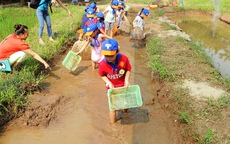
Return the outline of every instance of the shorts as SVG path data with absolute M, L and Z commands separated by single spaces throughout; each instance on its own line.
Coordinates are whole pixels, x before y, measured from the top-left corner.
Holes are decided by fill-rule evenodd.
M 113 30 L 114 28 L 114 22 L 111 22 L 105 21 L 105 29 L 108 30 L 108 29 Z

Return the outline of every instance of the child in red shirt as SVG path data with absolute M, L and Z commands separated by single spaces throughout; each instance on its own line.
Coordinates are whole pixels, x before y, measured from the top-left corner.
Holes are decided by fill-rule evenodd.
M 107 39 L 109 40 L 105 40 L 102 44 L 102 48 L 101 53 L 105 57 L 103 61 L 100 62 L 99 69 L 98 73 L 106 84 L 106 88 L 107 90 L 113 88 L 120 87 L 124 87 L 122 86 L 128 87 L 129 85 L 129 81 L 131 70 L 131 66 L 128 58 L 124 55 L 119 53 L 118 43 L 116 40 L 112 39 Z M 110 123 L 112 124 L 116 122 L 116 110 L 111 110 L 109 114 L 110 116 Z

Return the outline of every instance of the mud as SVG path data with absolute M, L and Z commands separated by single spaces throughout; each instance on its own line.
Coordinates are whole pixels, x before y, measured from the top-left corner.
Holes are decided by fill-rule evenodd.
M 27 142 L 35 144 L 50 142 L 55 143 L 102 143 L 100 144 L 120 143 L 181 143 L 182 139 L 179 133 L 178 123 L 171 119 L 169 113 L 165 109 L 168 104 L 161 100 L 168 97 L 169 93 L 164 82 L 158 80 L 147 66 L 147 55 L 144 48 L 137 48 L 133 47 L 133 43 L 129 41 L 129 36 L 116 35 L 115 39 L 119 42 L 121 48 L 121 52 L 129 57 L 132 67 L 130 83 L 139 85 L 141 89 L 141 93 L 143 98 L 143 107 L 137 108 L 129 109 L 127 113 L 118 112 L 117 121 L 114 125 L 109 125 L 109 113 L 108 100 L 106 96 L 104 83 L 97 73 L 97 70 L 92 70 L 91 61 L 84 57 L 77 70 L 73 72 L 69 72 L 61 63 L 68 51 L 59 57 L 56 64 L 50 74 L 41 85 L 41 92 L 37 92 L 29 97 L 30 103 L 25 112 L 21 117 L 10 122 L 4 133 L 5 136 L 0 140 L 6 143 L 23 143 Z M 31 133 L 28 126 L 37 126 Z M 20 129 L 15 129 L 15 127 L 20 127 Z

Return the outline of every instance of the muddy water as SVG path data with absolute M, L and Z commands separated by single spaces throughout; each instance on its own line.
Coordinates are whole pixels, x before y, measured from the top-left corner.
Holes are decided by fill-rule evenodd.
M 108 105 L 108 101 L 105 92 L 105 86 L 102 80 L 97 73 L 97 71 L 93 71 L 92 69 L 90 60 L 82 60 L 77 70 L 73 73 L 69 73 L 69 71 L 61 65 L 62 58 L 53 69 L 51 75 L 43 83 L 48 87 L 44 90 L 46 96 L 58 94 L 56 95 L 68 96 L 72 99 L 60 110 L 59 115 L 56 121 L 51 122 L 49 126 L 45 128 L 29 127 L 24 126 L 7 128 L 0 138 L 0 144 L 46 144 L 50 143 L 61 144 L 65 143 L 68 144 L 93 144 L 97 143 L 104 144 L 151 144 L 169 144 L 177 143 L 173 133 L 173 129 L 169 122 L 168 115 L 162 111 L 161 112 L 160 106 L 157 102 L 156 94 L 153 90 L 154 86 L 150 78 L 150 72 L 147 66 L 145 49 L 143 48 L 137 49 L 132 47 L 132 43 L 128 42 L 128 37 L 122 36 L 116 36 L 115 39 L 117 39 L 121 47 L 121 52 L 129 57 L 133 69 L 132 70 L 130 81 L 131 84 L 137 84 L 140 86 L 143 99 L 143 106 L 139 108 L 129 109 L 129 113 L 123 114 L 119 111 L 118 116 L 118 122 L 112 125 L 109 124 L 108 114 L 109 110 Z
M 168 17 L 173 21 L 177 23 L 177 24 L 183 31 L 192 36 L 193 40 L 201 42 L 204 46 L 207 54 L 212 60 L 214 64 L 214 65 L 220 72 L 222 76 L 226 77 L 230 77 L 230 54 L 229 56 L 230 48 L 230 35 L 229 31 L 230 25 L 220 21 L 221 20 L 217 20 L 213 22 L 213 20 L 212 16 L 208 16 L 197 14 L 191 14 L 187 13 L 189 14 L 167 14 L 167 18 Z

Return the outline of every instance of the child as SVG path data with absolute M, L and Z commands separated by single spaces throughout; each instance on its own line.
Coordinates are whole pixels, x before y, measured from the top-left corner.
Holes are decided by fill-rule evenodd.
M 124 6 L 124 2 L 120 1 L 118 3 L 118 9 L 116 11 L 116 24 L 117 28 L 119 28 L 121 24 L 124 19 L 127 20 L 126 16 L 125 15 Z
M 134 28 L 131 32 L 131 40 L 134 40 L 134 44 L 135 42 L 134 46 L 138 47 L 142 45 L 143 43 L 143 41 L 145 38 L 143 30 L 144 32 L 144 19 L 147 19 L 149 15 L 149 10 L 144 8 L 142 8 L 141 12 L 137 15 L 133 22 L 133 26 Z
M 116 16 L 116 12 L 115 9 L 117 9 L 118 3 L 118 1 L 117 0 L 113 0 L 111 3 L 111 5 L 106 8 L 103 13 L 106 14 L 105 19 L 105 33 L 107 33 L 110 29 L 110 37 L 113 37 L 114 24 Z
M 99 10 L 96 4 L 96 2 L 92 2 L 89 6 L 89 7 L 93 8 L 96 13 L 100 11 Z
M 96 17 L 98 21 L 97 25 L 98 27 L 98 28 L 102 34 L 105 34 L 105 27 L 104 18 L 104 14 L 102 12 L 98 12 L 96 15 Z
M 112 39 L 107 39 L 109 40 L 105 40 L 102 44 L 102 48 L 101 53 L 105 57 L 103 61 L 99 64 L 99 70 L 98 72 L 102 79 L 106 84 L 106 88 L 107 90 L 113 88 L 120 87 L 124 87 L 122 86 L 128 87 L 129 85 L 129 81 L 131 70 L 131 66 L 128 58 L 124 55 L 119 53 L 119 48 L 118 43 L 116 40 Z M 109 113 L 110 119 L 110 123 L 112 124 L 116 122 L 116 110 L 111 110 Z M 128 110 L 124 110 L 123 112 L 126 111 Z
M 90 5 L 90 0 L 84 0 L 85 5 L 86 7 Z
M 106 41 L 104 40 L 111 38 L 106 35 L 102 34 L 101 34 L 97 26 L 97 24 L 92 24 L 88 26 L 86 30 L 87 30 L 85 34 L 87 36 L 89 36 L 89 38 L 86 44 L 81 48 L 77 54 L 80 54 L 84 49 L 88 47 L 88 46 L 91 41 L 92 48 L 91 57 L 92 63 L 92 67 L 94 71 L 96 69 L 98 64 L 105 58 L 103 57 L 105 56 L 101 55 L 101 46 L 103 41 Z
M 88 21 L 93 19 L 95 15 L 95 11 L 91 8 L 90 7 L 86 7 L 85 10 L 86 13 L 82 16 L 82 23 L 80 29 L 76 31 L 79 33 L 79 40 L 83 40 L 84 34 L 84 29 L 87 22 Z

